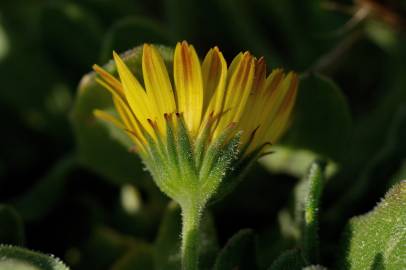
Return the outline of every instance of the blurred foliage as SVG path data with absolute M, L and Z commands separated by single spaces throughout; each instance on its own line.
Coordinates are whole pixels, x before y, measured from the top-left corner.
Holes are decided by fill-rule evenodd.
M 184 39 L 195 45 L 201 57 L 211 46 L 218 45 L 229 62 L 238 51 L 249 50 L 258 56 L 264 55 L 269 66 L 296 70 L 302 74 L 297 104 L 289 132 L 274 149 L 275 153 L 263 158 L 248 174 L 232 194 L 212 207 L 206 222 L 201 256 L 203 269 L 231 269 L 237 265 L 244 269 L 325 269 L 318 264 L 334 269 L 400 269 L 406 267 L 398 263 L 397 254 L 406 254 L 402 229 L 405 225 L 404 186 L 400 181 L 406 177 L 406 71 L 405 4 L 395 1 L 359 0 L 312 1 L 241 0 L 233 1 L 162 0 L 152 1 L 128 0 L 14 0 L 0 2 L 0 119 L 3 123 L 0 154 L 0 243 L 18 245 L 58 256 L 73 269 L 176 269 L 179 257 L 178 251 L 180 218 L 178 211 L 156 188 L 123 135 L 94 119 L 91 113 L 94 108 L 111 108 L 110 96 L 94 84 L 93 74 L 85 75 L 94 63 L 114 68 L 109 61 L 112 50 L 123 52 L 145 42 L 173 46 L 176 41 Z M 314 159 L 327 160 L 321 188 L 314 194 L 317 226 L 306 229 L 303 219 L 309 196 L 309 167 L 317 166 Z M 36 256 L 50 262 L 48 257 L 17 248 L 1 247 L 1 256 Z M 379 206 L 369 214 L 348 220 L 371 210 L 377 201 L 394 185 Z M 312 239 L 317 239 L 320 255 L 308 254 L 306 248 L 315 244 Z M 361 248 L 370 252 L 360 257 Z

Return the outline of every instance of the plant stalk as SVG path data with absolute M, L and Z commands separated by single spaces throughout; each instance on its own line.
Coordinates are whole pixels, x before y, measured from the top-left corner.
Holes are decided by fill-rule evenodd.
M 182 256 L 182 270 L 198 270 L 198 264 L 199 240 L 201 212 L 200 208 L 191 202 L 189 205 L 182 205 L 182 244 L 181 248 Z

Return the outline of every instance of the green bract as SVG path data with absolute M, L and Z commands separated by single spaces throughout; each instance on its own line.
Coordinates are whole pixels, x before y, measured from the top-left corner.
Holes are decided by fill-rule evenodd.
M 154 181 L 163 192 L 176 201 L 184 208 L 191 207 L 196 207 L 199 212 L 217 190 L 218 187 L 238 157 L 239 147 L 239 135 L 229 138 L 230 133 L 235 129 L 235 125 L 230 125 L 219 137 L 212 142 L 209 142 L 208 137 L 204 133 L 198 138 L 196 142 L 191 141 L 190 136 L 186 128 L 182 114 L 176 114 L 174 115 L 166 115 L 167 130 L 165 142 L 160 139 L 156 142 L 148 136 L 148 154 L 141 156 L 146 166 L 153 176 Z M 214 121 L 207 121 L 206 130 L 211 130 Z

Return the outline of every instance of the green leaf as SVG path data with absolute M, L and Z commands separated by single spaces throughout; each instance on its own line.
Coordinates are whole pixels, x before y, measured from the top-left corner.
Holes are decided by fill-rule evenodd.
M 124 132 L 103 121 L 97 121 L 93 114 L 94 109 L 99 109 L 109 111 L 115 111 L 110 94 L 95 82 L 96 74 L 92 72 L 83 77 L 80 83 L 75 103 L 71 115 L 71 120 L 75 134 L 79 162 L 86 167 L 98 173 L 106 178 L 116 184 L 121 184 L 130 182 L 136 179 L 140 181 L 147 175 L 137 155 L 129 151 L 132 146 L 128 137 Z M 134 74 L 141 74 L 141 65 L 142 47 L 137 47 L 123 54 L 123 59 Z M 156 46 L 163 57 L 169 71 L 169 73 L 172 69 L 172 49 L 161 46 Z M 113 62 L 111 61 L 103 67 L 113 74 L 117 74 L 116 68 Z
M 254 234 L 252 230 L 246 229 L 238 232 L 229 240 L 225 246 L 220 252 L 217 258 L 213 270 L 222 270 L 245 269 L 257 269 L 255 253 L 255 243 Z
M 181 215 L 181 211 L 178 205 L 173 202 L 171 202 L 168 207 L 161 224 L 155 244 L 155 265 L 157 270 L 176 270 L 180 269 L 180 262 L 181 256 L 180 252 L 181 240 L 180 235 L 182 226 Z M 201 223 L 201 228 L 199 245 L 199 253 L 200 251 L 199 265 L 200 269 L 210 269 L 214 261 L 218 248 L 218 244 L 214 224 L 211 216 L 207 211 L 203 217 Z
M 24 241 L 24 229 L 22 220 L 18 212 L 15 211 L 11 206 L 5 205 L 0 205 L 0 243 L 5 244 L 18 245 L 22 245 Z
M 305 189 L 303 205 L 303 226 L 302 237 L 303 253 L 307 262 L 314 263 L 318 262 L 319 258 L 319 242 L 318 231 L 320 204 L 321 195 L 324 184 L 324 175 L 325 163 L 321 161 L 315 161 L 310 167 L 309 172 L 305 180 Z
M 391 168 L 400 163 L 405 156 L 406 150 L 406 146 L 403 142 L 406 135 L 406 106 L 400 106 L 389 122 L 388 126 L 385 130 L 385 137 L 380 140 L 378 145 L 375 145 L 374 152 L 369 155 L 365 164 L 359 164 L 352 159 L 344 165 L 347 171 L 351 165 L 353 171 L 354 170 L 360 174 L 357 177 L 357 181 L 353 182 L 353 178 L 352 174 L 344 184 L 344 190 L 350 182 L 352 188 L 346 191 L 345 196 L 341 196 L 340 200 L 336 201 L 334 207 L 329 211 L 336 216 L 342 216 L 348 208 L 360 201 L 363 197 L 371 196 L 377 190 L 386 190 L 391 186 L 390 181 L 386 182 L 381 179 L 386 176 L 394 173 Z M 360 139 L 355 142 L 356 148 L 351 151 L 356 157 L 360 152 L 363 156 L 366 149 L 360 149 Z M 403 179 L 400 171 L 400 175 L 395 175 L 392 181 L 398 182 Z
M 31 251 L 23 248 L 11 246 L 4 246 L 0 245 L 0 269 L 5 270 L 70 270 L 67 266 L 57 258 L 51 255 L 45 255 L 38 252 Z
M 406 181 L 403 181 L 390 189 L 383 200 L 377 205 L 373 211 L 361 216 L 352 218 L 347 226 L 343 236 L 342 251 L 340 255 L 339 265 L 338 269 L 364 270 L 365 269 L 380 269 L 393 270 L 406 268 L 406 235 L 405 231 L 406 225 Z
M 302 260 L 308 264 L 317 262 L 319 255 L 319 248 L 318 229 L 320 205 L 320 198 L 324 186 L 326 163 L 322 161 L 313 161 L 302 180 L 298 182 L 293 191 L 291 203 L 288 207 L 280 211 L 278 217 L 280 238 L 273 239 L 274 244 L 279 244 L 277 250 L 296 247 L 300 246 Z
M 305 265 L 305 263 L 302 255 L 300 251 L 295 249 L 296 250 L 291 250 L 287 251 L 281 255 L 278 259 L 276 259 L 268 270 L 301 270 Z
M 295 149 L 306 149 L 328 158 L 338 161 L 343 160 L 351 129 L 351 117 L 348 105 L 343 95 L 338 87 L 331 80 L 316 74 L 309 74 L 301 77 L 296 104 L 294 109 L 292 125 L 288 132 L 286 137 L 282 140 L 281 145 Z

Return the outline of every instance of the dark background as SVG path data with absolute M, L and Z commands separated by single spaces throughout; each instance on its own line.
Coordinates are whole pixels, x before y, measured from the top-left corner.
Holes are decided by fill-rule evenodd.
M 83 75 L 91 71 L 92 63 L 104 64 L 109 60 L 113 49 L 122 52 L 145 42 L 174 46 L 177 41 L 185 40 L 194 45 L 201 56 L 212 46 L 218 45 L 229 62 L 240 51 L 249 50 L 256 56 L 265 56 L 270 68 L 281 67 L 304 74 L 321 73 L 337 84 L 341 107 L 349 111 L 351 126 L 335 122 L 328 117 L 314 126 L 308 136 L 317 134 L 309 144 L 297 142 L 302 133 L 290 133 L 281 143 L 296 149 L 306 149 L 332 159 L 339 171 L 330 178 L 323 194 L 321 234 L 325 265 L 331 265 L 336 252 L 336 245 L 343 227 L 349 218 L 372 209 L 389 187 L 406 176 L 406 80 L 405 5 L 396 1 L 314 1 L 224 0 L 220 1 L 174 0 L 158 1 L 120 0 L 45 1 L 37 0 L 0 1 L 0 136 L 0 202 L 14 206 L 24 222 L 26 247 L 57 255 L 76 269 L 87 269 L 97 257 L 96 247 L 105 247 L 95 240 L 100 227 L 118 234 L 151 242 L 155 237 L 167 199 L 156 190 L 147 174 L 143 173 L 134 179 L 117 180 L 99 172 L 78 157 L 77 134 L 72 128 L 72 116 L 78 84 Z M 264 246 L 260 261 L 265 264 L 271 261 L 283 250 L 295 246 L 294 241 L 285 240 L 278 228 L 278 212 L 289 204 L 297 179 L 285 168 L 276 169 L 258 165 L 232 195 L 213 207 L 220 245 L 239 229 L 247 227 L 255 229 Z M 125 214 L 119 202 L 125 185 L 135 185 L 146 208 L 137 216 Z M 328 109 L 322 100 L 312 107 L 315 118 Z M 325 135 L 324 130 L 335 127 L 338 135 L 344 125 L 346 137 Z M 338 146 L 338 151 L 323 148 L 325 143 Z M 366 7 L 371 8 L 367 17 L 359 18 Z M 101 143 L 98 154 L 106 156 Z M 139 167 L 139 161 L 134 156 L 134 166 Z M 111 261 L 117 256 L 111 251 Z M 109 263 L 99 268 L 108 269 Z

